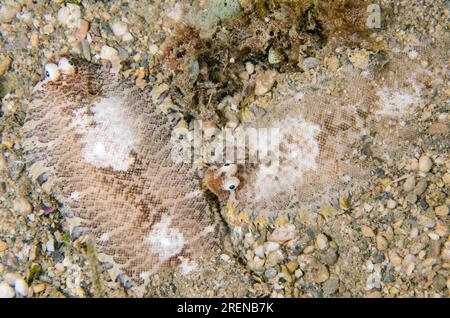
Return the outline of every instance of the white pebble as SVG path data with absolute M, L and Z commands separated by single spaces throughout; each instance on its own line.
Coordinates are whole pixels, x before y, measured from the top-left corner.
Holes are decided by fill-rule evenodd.
M 74 4 L 68 3 L 66 3 L 64 7 L 63 5 L 60 10 L 58 12 L 57 18 L 59 23 L 69 28 L 78 28 L 81 18 L 81 11 L 79 6 Z
M 254 65 L 252 65 L 254 64 L 250 62 L 246 62 L 245 65 L 246 70 L 249 75 L 253 74 L 255 69 Z
M 303 273 L 301 269 L 297 269 L 294 274 L 296 278 L 299 278 L 303 276 Z
M 27 297 L 28 295 L 28 286 L 24 279 L 22 278 L 15 280 L 14 286 L 16 294 L 21 295 L 19 296 Z
M 408 57 L 413 60 L 415 60 L 419 57 L 419 53 L 415 50 L 412 50 L 408 52 Z
M 328 238 L 323 234 L 321 233 L 317 235 L 316 242 L 317 247 L 321 250 L 325 250 L 328 246 Z
M 120 37 L 124 36 L 128 31 L 128 26 L 125 22 L 121 21 L 116 21 L 112 23 L 111 22 L 110 26 L 115 36 Z
M 55 250 L 54 245 L 54 241 L 53 239 L 49 239 L 45 245 L 46 246 L 46 250 L 49 252 L 54 252 Z
M 369 260 L 366 263 L 366 271 L 370 273 L 373 272 L 374 268 L 374 264 Z
M 397 202 L 394 200 L 390 199 L 389 201 L 388 199 L 387 206 L 389 209 L 393 209 L 397 206 Z
M 434 241 L 440 240 L 439 239 L 439 235 L 435 234 L 437 233 L 432 232 L 427 235 L 431 238 L 429 239 L 432 239 Z
M 280 245 L 278 243 L 272 242 L 266 242 L 265 245 L 265 250 L 266 254 L 270 254 L 269 253 L 278 249 L 279 249 Z
M 123 34 L 122 40 L 125 42 L 127 42 L 133 40 L 133 37 L 131 33 L 129 32 L 127 32 L 124 36 Z
M 149 51 L 151 55 L 155 55 L 157 54 L 159 49 L 157 45 L 153 44 L 152 43 L 149 47 Z
M 115 61 L 119 59 L 118 56 L 118 51 L 115 49 L 111 47 L 105 45 L 101 48 L 100 57 L 100 58 L 106 60 L 111 61 Z
M 2 282 L 4 283 L 0 283 L 0 298 L 13 298 L 15 295 L 15 293 L 12 287 L 7 284 L 8 283 Z
M 291 224 L 289 224 L 282 227 L 276 229 L 272 232 L 268 238 L 268 240 L 275 242 L 283 242 L 291 240 L 295 237 L 296 233 L 296 229 L 295 225 Z
M 262 246 L 259 246 L 255 248 L 254 251 L 255 255 L 261 258 L 265 257 L 264 256 L 264 250 Z
M 421 156 L 419 160 L 419 170 L 422 172 L 429 172 L 432 167 L 432 163 L 431 159 L 427 156 Z

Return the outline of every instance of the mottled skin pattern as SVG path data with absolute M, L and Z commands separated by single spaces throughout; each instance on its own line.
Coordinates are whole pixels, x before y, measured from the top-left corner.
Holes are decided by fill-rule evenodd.
M 281 154 L 279 170 L 274 170 L 274 179 L 258 185 L 257 176 L 261 163 L 239 165 L 238 171 L 236 175 L 240 181 L 239 187 L 232 193 L 223 190 L 224 184 L 226 178 L 215 165 L 211 167 L 206 171 L 204 182 L 208 189 L 219 197 L 220 201 L 232 203 L 237 212 L 244 211 L 254 216 L 263 215 L 275 215 L 281 211 L 296 213 L 302 208 L 306 208 L 311 204 L 317 204 L 321 197 L 329 197 L 329 191 L 339 188 L 342 184 L 342 179 L 344 175 L 356 176 L 363 173 L 359 167 L 351 166 L 342 160 L 349 153 L 353 142 L 365 134 L 367 123 L 364 112 L 358 112 L 357 107 L 338 107 L 327 101 L 322 97 L 315 95 L 302 103 L 288 99 L 284 105 L 278 104 L 279 109 L 295 109 L 295 113 L 287 115 L 282 111 L 278 114 L 273 113 L 265 118 L 258 118 L 261 127 L 276 127 L 277 121 L 284 117 L 303 118 L 296 124 L 281 133 L 281 142 L 277 147 Z M 302 179 L 297 180 L 290 178 L 298 172 L 297 165 L 303 161 L 302 156 L 292 161 L 286 159 L 289 155 L 289 151 L 311 147 L 308 142 L 309 136 L 304 134 L 300 125 L 303 122 L 310 122 L 321 128 L 315 137 L 319 151 L 318 155 L 315 160 L 315 169 L 305 169 Z M 261 187 L 268 183 L 272 183 L 272 188 L 264 198 L 259 198 Z M 305 149 L 306 154 L 312 152 Z
M 150 90 L 142 90 L 136 87 L 133 80 L 124 80 L 101 70 L 97 65 L 75 59 L 76 71 L 75 75 L 62 75 L 57 81 L 35 86 L 29 107 L 30 118 L 25 127 L 26 137 L 25 146 L 28 163 L 35 178 L 45 172 L 49 175 L 53 193 L 64 206 L 64 210 L 78 230 L 83 228 L 96 240 L 96 249 L 100 259 L 111 263 L 113 277 L 123 273 L 140 284 L 145 280 L 146 274 L 154 274 L 166 268 L 172 269 L 178 267 L 182 259 L 197 262 L 221 242 L 222 229 L 212 212 L 193 169 L 190 164 L 176 164 L 171 161 L 169 143 L 171 128 L 163 114 L 159 112 L 151 101 Z M 121 106 L 137 134 L 138 144 L 131 153 L 134 162 L 124 171 L 117 171 L 111 168 L 99 168 L 85 161 L 82 155 L 83 144 L 82 135 L 73 128 L 74 112 L 85 106 L 88 114 L 93 104 L 101 98 L 115 96 L 124 101 Z M 155 226 L 164 216 L 171 219 L 170 227 L 182 234 L 184 242 L 181 251 L 163 260 L 146 241 Z
M 386 101 L 381 100 L 377 94 L 384 87 L 394 87 L 399 84 L 395 79 L 388 81 L 376 81 L 361 75 L 361 71 L 351 66 L 345 66 L 335 72 L 321 76 L 316 83 L 304 83 L 302 87 L 302 98 L 295 99 L 296 92 L 288 91 L 282 94 L 279 99 L 273 98 L 270 105 L 266 107 L 267 111 L 248 124 L 251 127 L 281 127 L 281 142 L 278 148 L 282 156 L 286 147 L 292 150 L 305 150 L 306 155 L 299 156 L 293 160 L 280 160 L 280 169 L 275 171 L 273 179 L 258 183 L 257 176 L 261 163 L 240 165 L 236 175 L 240 181 L 239 187 L 232 193 L 223 191 L 224 177 L 216 166 L 210 167 L 206 174 L 205 184 L 235 215 L 243 212 L 254 218 L 263 215 L 276 217 L 281 211 L 292 215 L 330 203 L 330 198 L 337 198 L 356 188 L 366 180 L 365 175 L 370 172 L 373 158 L 390 157 L 389 153 L 395 153 L 400 141 L 398 131 L 401 126 L 397 124 L 399 119 L 411 116 L 406 110 L 395 112 L 379 113 L 379 109 L 384 109 Z M 304 121 L 318 126 L 318 132 L 315 137 L 319 151 L 314 168 L 302 169 L 302 163 L 306 161 L 311 138 L 301 126 Z M 428 77 L 416 66 L 410 74 L 401 79 L 402 83 L 409 84 L 410 88 L 404 90 L 392 89 L 394 93 L 398 91 L 420 96 L 420 88 L 416 93 L 413 86 L 421 87 Z M 377 135 L 384 136 L 382 145 L 371 144 L 372 137 Z M 298 123 L 286 125 L 286 119 L 298 119 Z M 418 102 L 412 103 L 413 108 L 424 102 L 418 97 Z M 360 151 L 364 153 L 360 161 L 355 155 Z M 302 178 L 294 178 L 298 171 L 302 172 Z M 266 196 L 260 196 L 267 184 Z M 366 143 L 366 150 L 361 148 Z M 390 96 L 388 100 L 396 99 Z

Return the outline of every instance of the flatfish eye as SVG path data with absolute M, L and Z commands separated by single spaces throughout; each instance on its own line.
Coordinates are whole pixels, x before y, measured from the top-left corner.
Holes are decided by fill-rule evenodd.
M 53 63 L 49 63 L 45 65 L 45 73 L 46 79 L 50 80 L 51 81 L 55 81 L 59 79 L 60 73 L 57 65 Z
M 227 191 L 234 191 L 239 186 L 240 182 L 238 178 L 234 177 L 226 178 L 223 184 L 223 189 Z
M 232 175 L 236 174 L 237 170 L 237 166 L 236 164 L 226 163 L 220 168 L 220 171 L 226 174 L 227 175 Z
M 75 72 L 75 65 L 72 60 L 68 59 L 64 57 L 65 58 L 61 58 L 58 63 L 58 68 L 62 74 L 74 74 Z

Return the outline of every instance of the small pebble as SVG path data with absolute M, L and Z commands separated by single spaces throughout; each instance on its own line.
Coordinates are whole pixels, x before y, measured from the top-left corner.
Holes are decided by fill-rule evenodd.
M 275 78 L 277 73 L 274 71 L 265 71 L 257 76 L 256 80 L 255 89 L 255 94 L 259 96 L 264 95 L 271 90 L 271 89 L 275 82 Z
M 7 72 L 10 67 L 12 60 L 10 57 L 6 57 L 2 59 L 0 63 L 0 75 L 2 75 Z
M 326 265 L 331 266 L 335 264 L 338 258 L 338 254 L 336 250 L 333 248 L 328 248 L 325 253 L 321 258 L 321 259 Z
M 24 279 L 23 278 L 19 278 L 21 279 L 17 279 L 14 283 L 15 293 L 21 296 L 26 297 L 28 296 L 28 286 Z
M 441 217 L 447 217 L 448 213 L 449 215 L 449 210 L 448 206 L 444 205 L 443 205 L 435 207 L 435 211 L 436 215 L 440 216 Z
M 368 237 L 375 237 L 375 232 L 370 227 L 363 225 L 361 225 L 361 231 L 363 235 L 363 236 Z
M 101 48 L 100 57 L 100 58 L 106 60 L 110 61 L 114 61 L 119 59 L 117 50 L 111 47 L 105 45 Z
M 442 237 L 446 236 L 448 232 L 448 227 L 446 223 L 441 222 L 437 222 L 435 229 L 436 234 Z
M 414 189 L 415 185 L 415 177 L 413 176 L 409 176 L 406 180 L 403 185 L 403 188 L 405 192 L 410 192 Z
M 295 272 L 298 267 L 298 262 L 294 260 L 290 261 L 286 264 L 286 266 L 289 270 L 291 273 Z
M 264 252 L 264 248 L 261 246 L 257 246 L 254 250 L 254 254 L 259 257 L 263 258 L 265 256 Z
M 265 271 L 264 275 L 267 276 L 265 277 L 269 279 L 274 277 L 277 273 L 277 271 L 273 268 L 269 268 Z
M 46 286 L 45 283 L 40 283 L 42 284 L 34 285 L 33 288 L 33 292 L 35 293 L 39 293 L 44 291 Z
M 280 246 L 278 243 L 272 242 L 266 242 L 264 245 L 265 250 L 266 254 L 268 254 L 273 251 L 278 250 Z
M 1 239 L 0 241 L 0 252 L 3 252 L 7 250 L 8 248 L 7 244 L 3 241 Z
M 270 235 L 268 239 L 270 241 L 275 242 L 279 242 L 279 243 L 291 240 L 295 237 L 296 233 L 296 229 L 295 225 L 289 224 L 288 225 L 278 228 L 275 229 Z
M 376 252 L 373 256 L 373 261 L 375 264 L 382 263 L 385 259 L 384 253 L 380 252 Z
M 157 54 L 159 49 L 157 45 L 153 44 L 152 43 L 149 47 L 149 51 L 151 55 L 155 55 Z
M 306 247 L 305 247 L 303 251 L 304 254 L 309 254 L 313 253 L 315 249 L 314 246 L 310 245 Z
M 378 291 L 373 291 L 369 293 L 365 295 L 364 294 L 364 298 L 381 298 L 381 293 Z
M 67 3 L 58 11 L 57 18 L 59 23 L 68 28 L 75 28 L 79 27 L 79 25 L 81 17 L 81 11 L 80 6 L 79 6 L 75 4 Z
M 388 245 L 388 241 L 385 239 L 383 235 L 379 234 L 378 234 L 376 238 L 376 242 L 377 248 L 379 251 L 383 251 L 387 249 Z
M 431 232 L 427 235 L 431 238 L 429 239 L 433 239 L 431 240 L 435 241 L 439 240 L 439 235 L 435 234 L 437 233 Z
M 417 201 L 417 197 L 414 193 L 410 193 L 406 198 L 406 199 L 409 203 L 413 204 Z
M 414 194 L 418 196 L 422 195 L 426 190 L 428 186 L 428 184 L 426 180 L 425 179 L 421 179 L 416 185 L 414 189 Z
M 11 273 L 6 273 L 3 277 L 5 282 L 9 284 L 10 285 L 14 285 L 14 282 L 19 279 L 21 278 L 19 274 L 13 273 L 9 272 Z
M 419 53 L 415 50 L 412 50 L 408 52 L 408 56 L 411 60 L 415 60 L 419 57 Z
M 392 209 L 396 208 L 397 204 L 398 203 L 394 200 L 391 199 L 387 201 L 387 208 Z
M 265 260 L 259 257 L 255 256 L 252 260 L 249 261 L 248 265 L 250 269 L 256 272 L 261 272 L 264 270 L 264 266 Z
M 1 282 L 3 283 L 0 283 L 0 298 L 13 298 L 15 295 L 14 289 L 5 282 Z
M 322 283 L 326 281 L 329 277 L 330 275 L 327 267 L 319 262 L 314 262 L 310 268 L 308 273 L 313 281 L 317 283 Z
M 110 26 L 115 36 L 120 37 L 124 36 L 128 31 L 128 26 L 125 22 L 121 21 L 116 21 L 112 23 L 111 22 Z
M 13 204 L 13 208 L 15 212 L 25 215 L 27 215 L 31 213 L 32 211 L 32 207 L 29 201 L 24 197 L 20 197 L 16 199 L 15 199 Z
M 445 277 L 441 275 L 438 275 L 434 277 L 433 283 L 433 287 L 438 291 L 442 291 L 446 286 L 446 281 Z
M 317 235 L 316 240 L 316 244 L 319 250 L 324 250 L 328 248 L 328 238 L 323 234 L 321 233 Z
M 63 273 L 65 270 L 65 266 L 61 263 L 56 263 L 58 264 L 54 264 L 56 265 L 54 266 L 56 270 L 60 273 Z
M 7 167 L 6 161 L 4 157 L 2 156 L 0 156 L 0 173 L 4 171 Z
M 254 64 L 250 62 L 246 62 L 245 65 L 246 70 L 249 75 L 253 74 L 255 70 Z
M 335 293 L 339 288 L 339 279 L 335 278 L 331 278 L 324 283 L 323 288 L 324 292 L 329 295 Z
M 444 174 L 443 178 L 442 178 L 445 184 L 450 184 L 450 173 L 445 173 L 447 174 Z
M 424 215 L 419 215 L 418 220 L 419 224 L 427 228 L 433 228 L 436 224 L 436 223 L 434 219 L 435 218 L 431 218 Z
M 283 61 L 283 56 L 280 51 L 276 49 L 271 47 L 269 50 L 268 57 L 268 62 L 271 64 L 278 64 Z
M 54 240 L 53 239 L 49 239 L 45 245 L 47 251 L 50 252 L 54 252 L 55 250 L 54 244 Z
M 80 22 L 79 27 L 77 31 L 76 36 L 79 41 L 83 41 L 85 39 L 89 29 L 89 22 L 86 22 L 88 21 L 82 19 Z
M 294 274 L 295 277 L 298 278 L 302 277 L 304 274 L 302 270 L 301 269 L 297 269 Z
M 422 172 L 429 172 L 433 165 L 431 159 L 427 156 L 421 156 L 419 160 L 419 170 Z
M 402 263 L 402 258 L 394 251 L 389 251 L 388 254 L 390 262 L 396 267 L 401 265 Z
M 285 258 L 285 257 L 284 253 L 280 250 L 275 250 L 277 251 L 272 252 L 267 256 L 266 261 L 266 266 L 274 266 L 281 263 Z

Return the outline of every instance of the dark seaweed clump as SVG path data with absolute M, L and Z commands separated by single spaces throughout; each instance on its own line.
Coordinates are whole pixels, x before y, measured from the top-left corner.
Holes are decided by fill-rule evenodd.
M 172 100 L 183 110 L 198 117 L 219 120 L 223 119 L 218 105 L 228 96 L 237 96 L 240 105 L 251 102 L 254 83 L 242 75 L 245 70 L 245 63 L 249 61 L 263 69 L 275 69 L 279 72 L 302 71 L 301 57 L 315 56 L 316 51 L 326 46 L 355 46 L 362 45 L 370 32 L 365 25 L 367 17 L 367 7 L 370 3 L 366 0 L 256 0 L 243 9 L 240 14 L 223 22 L 210 39 L 199 38 L 200 31 L 184 25 L 178 25 L 173 35 L 165 40 L 160 57 L 159 71 L 165 75 L 165 81 L 170 83 Z M 277 53 L 278 63 L 269 63 L 268 56 L 270 51 Z

